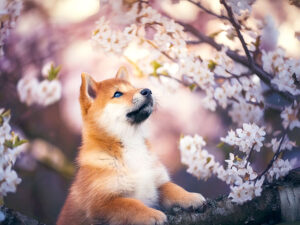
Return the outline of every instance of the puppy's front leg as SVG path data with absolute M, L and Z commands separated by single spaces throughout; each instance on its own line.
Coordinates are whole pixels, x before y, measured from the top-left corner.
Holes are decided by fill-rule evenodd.
M 138 200 L 131 198 L 117 197 L 106 202 L 104 206 L 103 206 L 98 210 L 94 207 L 93 218 L 99 218 L 99 212 L 101 217 L 100 219 L 105 221 L 111 225 L 163 225 L 167 220 L 166 215 L 162 212 L 158 210 L 148 207 Z
M 161 204 L 164 208 L 168 209 L 176 205 L 186 209 L 191 207 L 196 208 L 202 205 L 205 201 L 205 199 L 201 194 L 188 192 L 181 187 L 171 182 L 168 182 L 162 185 L 161 185 L 159 189 L 160 193 L 160 198 Z

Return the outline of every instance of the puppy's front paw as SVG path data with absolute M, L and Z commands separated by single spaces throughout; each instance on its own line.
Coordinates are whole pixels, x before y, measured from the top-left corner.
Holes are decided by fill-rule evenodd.
M 134 218 L 131 218 L 132 221 L 129 221 L 129 224 L 140 225 L 162 225 L 166 223 L 167 221 L 167 217 L 164 213 L 160 211 L 155 209 L 150 208 L 145 212 L 146 211 L 138 213 Z
M 149 217 L 151 218 L 150 221 L 149 225 L 162 225 L 166 223 L 167 221 L 167 216 L 162 212 L 158 210 L 152 209 L 153 211 L 151 216 Z
M 187 192 L 185 190 L 185 192 L 171 199 L 166 199 L 163 204 L 165 208 L 170 208 L 174 206 L 178 206 L 185 209 L 191 208 L 195 209 L 199 207 L 204 204 L 205 200 L 205 199 L 201 194 L 197 193 L 193 193 Z
M 184 200 L 185 201 L 183 201 L 178 205 L 181 206 L 183 208 L 188 209 L 186 208 L 191 208 L 195 209 L 199 207 L 204 204 L 205 200 L 205 199 L 201 194 L 197 193 L 188 193 L 188 194 Z

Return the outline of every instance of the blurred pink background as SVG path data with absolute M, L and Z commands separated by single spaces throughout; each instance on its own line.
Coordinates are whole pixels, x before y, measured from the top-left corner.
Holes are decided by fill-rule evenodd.
M 6 58 L 0 60 L 1 71 L 0 80 L 0 107 L 10 108 L 12 112 L 12 121 L 30 142 L 27 146 L 27 151 L 17 163 L 17 169 L 20 176 L 23 180 L 15 194 L 10 194 L 5 200 L 6 205 L 48 224 L 53 224 L 63 203 L 74 172 L 74 162 L 81 139 L 81 119 L 78 98 L 81 72 L 86 72 L 90 74 L 98 81 L 115 76 L 117 69 L 124 64 L 131 73 L 131 80 L 134 85 L 140 87 L 147 87 L 151 89 L 157 101 L 157 108 L 148 122 L 151 144 L 163 162 L 167 166 L 174 181 L 191 191 L 199 191 L 206 197 L 212 198 L 228 192 L 226 185 L 215 179 L 210 179 L 206 182 L 200 181 L 185 172 L 180 162 L 178 143 L 181 134 L 199 134 L 205 138 L 208 144 L 208 150 L 215 155 L 218 161 L 222 161 L 226 153 L 215 147 L 220 137 L 225 136 L 230 121 L 222 109 L 214 113 L 201 108 L 201 93 L 191 91 L 187 88 L 179 85 L 175 88 L 166 88 L 155 79 L 137 77 L 133 67 L 123 58 L 103 53 L 98 49 L 93 49 L 89 40 L 96 21 L 100 18 L 99 1 L 95 0 L 50 0 L 46 1 L 30 0 L 25 0 L 23 12 L 6 45 Z M 28 107 L 18 101 L 15 86 L 21 76 L 31 73 L 40 76 L 43 65 L 49 61 L 53 61 L 62 67 L 60 78 L 63 89 L 62 99 L 57 103 L 46 108 L 36 106 Z M 279 45 L 285 48 L 289 56 L 300 57 L 300 43 L 294 35 L 294 31 L 300 31 L 300 9 L 290 5 L 287 1 L 273 0 L 257 1 L 253 8 L 254 17 L 263 19 L 266 15 L 273 15 L 280 32 Z M 225 26 L 214 18 L 205 14 L 187 1 L 182 1 L 178 4 L 171 4 L 171 1 L 158 1 L 152 4 L 158 9 L 174 19 L 191 23 L 207 34 L 217 31 Z M 211 49 L 207 46 L 201 45 L 196 48 L 203 56 L 211 55 Z M 217 37 L 216 41 L 234 47 L 237 42 L 229 42 L 222 34 Z M 209 7 L 218 12 L 220 8 L 218 0 L 207 1 Z M 128 54 L 137 54 L 138 49 L 133 49 Z

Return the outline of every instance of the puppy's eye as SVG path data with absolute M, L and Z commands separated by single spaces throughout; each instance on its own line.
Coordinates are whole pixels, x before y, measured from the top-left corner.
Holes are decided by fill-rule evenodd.
M 118 98 L 122 96 L 124 94 L 122 92 L 117 91 L 113 94 L 115 95 L 112 97 L 117 98 Z

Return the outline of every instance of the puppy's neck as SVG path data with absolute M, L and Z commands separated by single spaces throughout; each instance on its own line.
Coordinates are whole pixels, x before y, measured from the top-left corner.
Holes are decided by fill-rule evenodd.
M 136 149 L 137 146 L 145 146 L 145 141 L 146 135 L 145 128 L 145 124 L 136 125 L 132 125 L 128 124 L 127 126 L 108 126 L 96 129 L 92 129 L 89 127 L 84 127 L 82 136 L 83 140 L 83 145 L 82 143 L 81 151 L 88 152 L 92 151 L 95 152 L 104 152 L 116 158 L 122 158 L 122 152 L 131 149 Z

